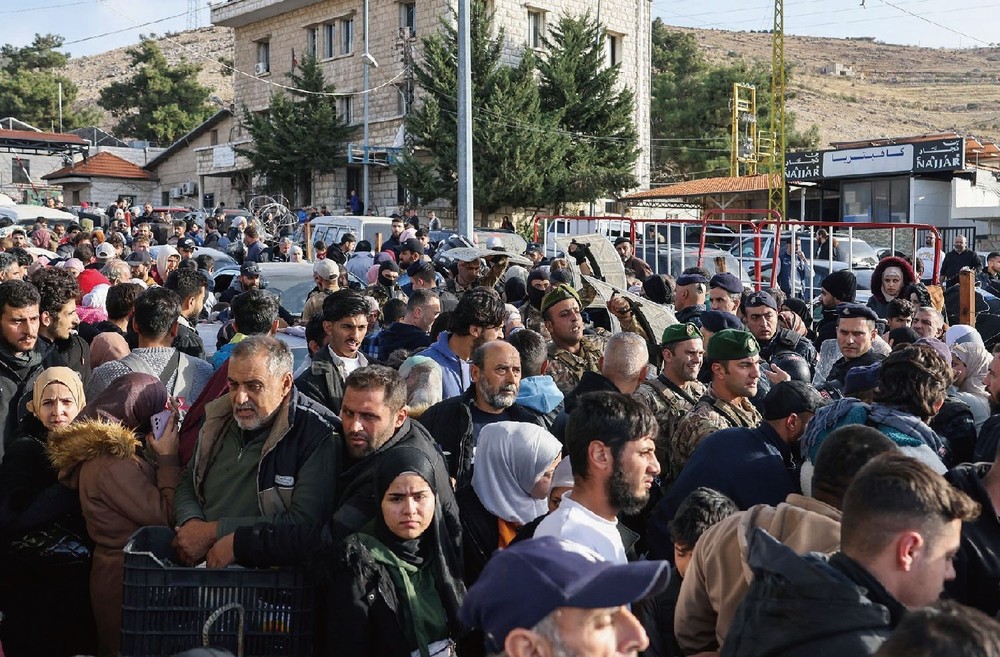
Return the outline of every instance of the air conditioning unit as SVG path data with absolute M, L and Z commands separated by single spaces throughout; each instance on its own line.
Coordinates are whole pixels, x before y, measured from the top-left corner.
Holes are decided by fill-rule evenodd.
M 181 187 L 174 187 L 170 189 L 170 198 L 181 198 L 183 195 Z
M 197 192 L 197 187 L 195 182 L 189 181 L 183 183 L 181 188 L 182 194 L 187 196 L 191 195 L 195 195 Z
M 268 73 L 268 68 L 266 64 L 262 62 L 257 62 L 255 65 L 255 75 L 262 75 Z

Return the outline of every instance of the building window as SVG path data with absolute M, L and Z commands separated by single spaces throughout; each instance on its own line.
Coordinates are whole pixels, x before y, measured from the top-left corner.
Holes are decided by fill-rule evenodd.
M 416 6 L 415 2 L 405 2 L 400 5 L 400 27 L 404 34 L 409 38 L 415 37 L 416 33 Z
M 210 146 L 214 146 L 218 145 L 218 130 L 213 128 L 210 132 Z
M 351 54 L 353 50 L 353 32 L 354 22 L 352 18 L 340 20 L 340 55 L 346 55 Z
M 335 23 L 327 23 L 322 26 L 323 30 L 323 58 L 328 59 L 333 57 L 335 53 Z
M 349 198 L 351 192 L 354 191 L 361 197 L 363 193 L 363 171 L 362 167 L 346 167 L 346 189 L 344 194 L 344 198 Z
M 258 74 L 270 73 L 270 46 L 269 41 L 262 41 L 257 43 L 257 60 L 255 72 Z
M 528 46 L 534 49 L 542 49 L 544 46 L 543 40 L 545 35 L 545 15 L 543 11 L 528 9 Z
M 353 103 L 353 97 L 341 97 L 338 101 L 338 112 L 343 120 L 347 124 L 351 124 L 354 122 L 352 109 Z
M 609 68 L 620 64 L 622 60 L 622 45 L 623 37 L 617 34 L 609 33 L 606 35 L 605 48 L 605 58 L 606 64 Z
M 25 158 L 12 158 L 12 184 L 31 184 L 30 177 L 30 161 Z
M 874 180 L 844 183 L 841 191 L 843 220 L 888 223 L 905 222 L 909 220 L 909 178 L 904 177 L 882 178 Z
M 313 57 L 317 58 L 319 54 L 318 48 L 319 34 L 319 27 L 311 27 L 307 29 L 307 42 L 306 53 Z

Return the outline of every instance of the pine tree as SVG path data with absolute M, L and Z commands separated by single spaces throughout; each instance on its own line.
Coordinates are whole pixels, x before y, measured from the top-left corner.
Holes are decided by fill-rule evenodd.
M 32 44 L 22 47 L 15 47 L 8 44 L 0 48 L 0 117 L 13 117 L 39 128 L 47 130 L 59 128 L 59 84 L 62 83 L 63 116 L 61 121 L 65 130 L 99 124 L 102 114 L 94 108 L 72 108 L 77 94 L 77 86 L 66 77 L 55 72 L 65 66 L 70 56 L 56 51 L 65 41 L 61 36 L 36 34 Z
M 637 146 L 638 132 L 633 122 L 634 96 L 631 90 L 619 86 L 619 65 L 607 66 L 605 62 L 605 29 L 587 13 L 580 17 L 562 16 L 543 40 L 549 56 L 538 59 L 539 87 L 542 110 L 551 116 L 558 117 L 560 129 L 573 135 L 573 146 L 565 152 L 559 178 L 552 183 L 552 200 L 561 206 L 568 202 L 592 201 L 596 198 L 615 195 L 637 185 L 633 168 L 640 151 Z
M 570 143 L 558 129 L 557 119 L 543 114 L 530 60 L 525 59 L 515 68 L 501 63 L 504 39 L 503 29 L 492 37 L 492 17 L 481 0 L 473 0 L 470 18 L 471 30 L 474 207 L 484 217 L 502 207 L 541 207 L 549 196 L 549 186 Z M 423 92 L 419 106 L 407 117 L 406 128 L 414 143 L 414 152 L 406 154 L 396 168 L 401 183 L 423 200 L 446 199 L 453 204 L 457 202 L 457 31 L 454 21 L 442 20 L 442 31 L 422 39 L 423 59 L 415 67 L 415 78 Z
M 268 111 L 255 113 L 243 108 L 243 121 L 253 141 L 253 148 L 235 148 L 236 152 L 248 158 L 255 173 L 266 177 L 269 188 L 296 199 L 296 203 L 304 203 L 311 195 L 311 182 L 314 174 L 330 173 L 345 164 L 345 142 L 354 129 L 346 124 L 338 112 L 334 85 L 326 83 L 321 65 L 313 55 L 305 55 L 297 68 L 288 74 L 290 90 L 274 92 Z

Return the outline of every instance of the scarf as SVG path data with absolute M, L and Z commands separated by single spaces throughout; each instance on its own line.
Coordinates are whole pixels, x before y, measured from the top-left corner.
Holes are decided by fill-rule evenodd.
M 151 417 L 165 409 L 168 395 L 165 385 L 156 377 L 145 373 L 131 372 L 115 379 L 82 410 L 77 419 L 98 419 L 119 423 L 143 436 L 151 431 Z
M 953 343 L 951 350 L 952 356 L 960 361 L 966 366 L 967 372 L 966 378 L 958 388 L 960 392 L 971 394 L 988 400 L 989 396 L 984 387 L 984 381 L 992 356 L 984 347 L 972 342 Z
M 68 388 L 79 409 L 83 408 L 86 404 L 86 400 L 82 381 L 77 373 L 68 367 L 51 367 L 42 371 L 35 380 L 31 400 L 27 402 L 27 410 L 37 417 L 37 413 L 41 408 L 42 397 L 47 386 L 55 383 L 62 384 Z

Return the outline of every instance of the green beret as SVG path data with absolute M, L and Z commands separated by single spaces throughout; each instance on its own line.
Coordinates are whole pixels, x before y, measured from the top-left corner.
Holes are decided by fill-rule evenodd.
M 705 356 L 715 361 L 721 361 L 738 360 L 754 356 L 759 353 L 759 344 L 750 332 L 736 329 L 725 329 L 714 334 L 710 341 Z
M 697 338 L 702 338 L 702 334 L 696 325 L 690 322 L 675 324 L 667 327 L 663 332 L 661 342 L 662 347 L 675 343 Z
M 552 306 L 568 299 L 575 299 L 582 310 L 582 303 L 578 292 L 573 288 L 565 284 L 560 284 L 549 291 L 543 298 L 540 309 L 543 314 Z

